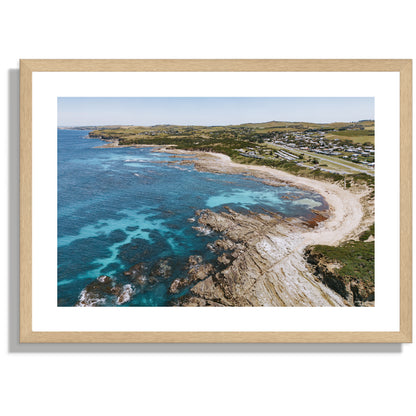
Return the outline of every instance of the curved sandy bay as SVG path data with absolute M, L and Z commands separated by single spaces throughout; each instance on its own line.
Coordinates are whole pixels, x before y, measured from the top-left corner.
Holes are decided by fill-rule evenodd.
M 357 237 L 373 220 L 371 210 L 364 206 L 365 196 L 369 193 L 367 188 L 348 190 L 332 183 L 297 176 L 265 166 L 242 165 L 234 162 L 226 155 L 213 153 L 180 151 L 172 148 L 156 150 L 179 154 L 193 154 L 198 158 L 194 161 L 196 169 L 213 172 L 247 174 L 263 179 L 273 186 L 289 185 L 319 193 L 325 198 L 329 206 L 329 218 L 311 230 L 285 222 L 268 224 L 264 227 L 247 222 L 245 227 L 256 231 L 262 230 L 246 244 L 249 248 L 225 271 L 226 278 L 233 282 L 232 295 L 222 296 L 223 291 L 212 279 L 198 283 L 192 290 L 196 298 L 188 302 L 189 306 L 200 303 L 200 298 L 205 301 L 222 300 L 221 304 L 233 306 L 351 306 L 347 301 L 323 284 L 311 273 L 303 256 L 304 249 L 308 246 L 317 244 L 336 245 L 351 238 Z M 244 217 L 237 218 L 240 214 L 234 213 L 234 219 L 224 215 L 211 213 L 216 217 L 213 222 L 222 224 L 222 229 L 232 228 L 236 233 L 235 223 L 244 223 Z M 261 262 L 261 269 L 255 266 Z M 239 268 L 240 263 L 245 265 Z M 242 228 L 241 233 L 246 233 Z

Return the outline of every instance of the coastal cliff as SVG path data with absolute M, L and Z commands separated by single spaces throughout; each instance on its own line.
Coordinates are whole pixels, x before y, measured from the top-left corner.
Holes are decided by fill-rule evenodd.
M 336 247 L 317 246 L 309 247 L 305 250 L 305 257 L 313 274 L 324 284 L 343 297 L 349 303 L 355 306 L 374 306 L 375 296 L 374 273 L 374 242 L 363 243 L 351 241 Z M 345 255 L 343 252 L 345 248 Z

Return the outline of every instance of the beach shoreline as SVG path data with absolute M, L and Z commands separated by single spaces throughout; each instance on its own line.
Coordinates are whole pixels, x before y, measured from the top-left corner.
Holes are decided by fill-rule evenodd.
M 193 162 L 197 170 L 222 173 L 237 174 L 248 174 L 260 179 L 266 180 L 269 185 L 274 186 L 288 185 L 320 194 L 325 199 L 329 206 L 329 216 L 327 220 L 320 223 L 318 227 L 305 235 L 309 244 L 318 244 L 335 245 L 350 239 L 355 239 L 374 222 L 374 216 L 373 207 L 368 205 L 365 200 L 370 191 L 366 186 L 348 190 L 334 183 L 298 176 L 266 166 L 241 164 L 233 162 L 229 156 L 218 153 L 180 150 L 171 147 L 161 146 L 154 151 L 182 155 L 194 155 L 197 159 Z

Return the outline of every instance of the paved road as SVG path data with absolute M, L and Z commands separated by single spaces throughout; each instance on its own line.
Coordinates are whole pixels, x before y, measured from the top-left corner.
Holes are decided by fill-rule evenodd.
M 322 156 L 318 155 L 316 157 L 323 160 L 343 167 L 344 168 L 360 172 L 365 173 L 371 176 L 374 176 L 374 172 L 368 171 L 370 170 L 361 169 L 335 161 L 332 159 L 328 159 Z
M 368 169 L 362 169 L 342 163 L 342 161 L 334 161 L 333 159 L 329 159 L 324 157 L 319 154 L 309 152 L 305 152 L 312 156 L 324 161 L 338 165 L 344 168 L 345 169 L 356 171 L 358 172 L 367 174 L 371 176 L 374 176 L 374 172 L 373 172 Z M 285 146 L 280 145 L 275 147 L 280 147 L 293 152 L 301 152 L 297 149 L 293 149 Z M 329 172 L 340 173 L 344 174 L 346 172 L 342 172 L 332 171 L 328 169 L 322 169 L 320 170 L 324 170 Z M 306 167 L 308 167 L 305 165 L 301 165 Z

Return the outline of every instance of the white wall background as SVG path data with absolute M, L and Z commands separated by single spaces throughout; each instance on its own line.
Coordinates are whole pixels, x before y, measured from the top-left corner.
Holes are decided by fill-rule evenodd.
M 0 163 L 2 193 L 1 206 L 1 299 L 0 392 L 2 413 L 7 415 L 40 414 L 44 415 L 109 414 L 254 414 L 329 415 L 372 414 L 376 415 L 413 414 L 416 404 L 412 395 L 416 371 L 416 349 L 415 345 L 304 345 L 234 346 L 230 345 L 204 346 L 102 346 L 86 345 L 34 346 L 18 344 L 18 124 L 18 58 L 416 58 L 414 39 L 416 35 L 411 1 L 323 1 L 212 0 L 208 2 L 155 0 L 151 1 L 30 1 L 16 0 L 2 3 L 0 31 L 1 47 L 0 117 L 1 141 Z

